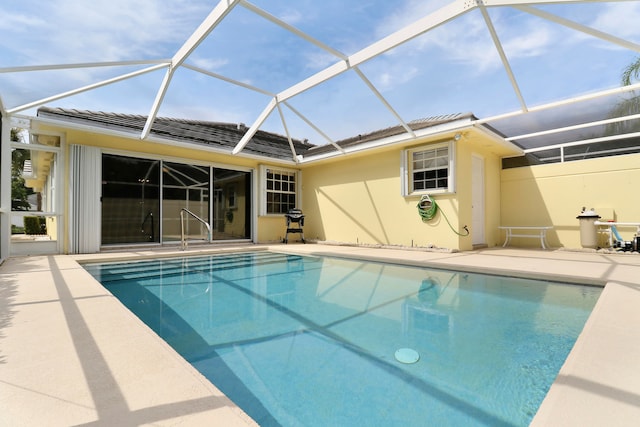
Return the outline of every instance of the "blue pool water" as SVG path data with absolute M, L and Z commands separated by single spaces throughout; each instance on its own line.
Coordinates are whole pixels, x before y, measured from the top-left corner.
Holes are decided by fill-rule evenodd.
M 524 426 L 528 425 L 573 345 L 600 294 L 599 288 L 334 258 L 299 256 L 262 251 L 258 252 L 85 266 L 104 286 L 262 426 L 448 426 L 483 425 L 492 426 Z M 399 349 L 408 349 L 419 357 L 416 363 L 403 363 L 394 358 Z

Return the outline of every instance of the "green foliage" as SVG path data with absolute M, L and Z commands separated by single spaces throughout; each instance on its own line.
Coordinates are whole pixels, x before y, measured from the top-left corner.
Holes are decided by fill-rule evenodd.
M 25 234 L 32 235 L 38 235 L 47 233 L 46 222 L 46 217 L 28 216 L 24 216 L 24 226 Z
M 25 161 L 30 159 L 30 151 L 25 149 L 14 149 L 12 153 L 11 186 L 12 210 L 20 210 L 25 211 L 30 209 L 30 205 L 28 201 L 28 196 L 34 193 L 33 190 L 25 185 L 25 181 L 22 175 Z M 22 129 L 16 128 L 11 128 L 11 141 L 20 141 Z
M 24 227 L 20 227 L 12 224 L 11 227 L 11 234 L 24 234 Z
M 628 98 L 621 100 L 613 109 L 608 116 L 611 118 L 616 118 L 640 113 L 640 97 L 633 90 Z M 609 135 L 613 135 L 636 132 L 640 131 L 640 120 L 628 120 L 626 121 L 610 123 L 606 127 L 605 134 Z M 627 86 L 636 83 L 640 81 L 640 56 L 635 61 L 627 66 L 624 70 L 621 77 L 621 82 L 622 86 Z
M 634 62 L 626 67 L 622 75 L 621 83 L 624 86 L 630 85 L 636 81 L 640 80 L 640 56 Z

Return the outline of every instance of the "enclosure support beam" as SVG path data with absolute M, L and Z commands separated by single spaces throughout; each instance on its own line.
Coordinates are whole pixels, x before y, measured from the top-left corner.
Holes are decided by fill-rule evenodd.
M 221 0 L 218 4 L 176 53 L 173 58 L 161 85 L 158 91 L 150 112 L 148 116 L 140 138 L 145 139 L 147 138 L 166 94 L 174 73 L 186 59 L 227 15 L 238 4 L 240 0 Z

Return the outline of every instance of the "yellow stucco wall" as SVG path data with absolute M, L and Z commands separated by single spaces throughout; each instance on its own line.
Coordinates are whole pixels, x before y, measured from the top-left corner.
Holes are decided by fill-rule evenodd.
M 502 222 L 506 225 L 553 225 L 555 230 L 548 234 L 549 244 L 554 247 L 581 248 L 579 222 L 576 218 L 582 207 L 593 208 L 602 216 L 602 220 L 612 219 L 621 222 L 640 222 L 640 207 L 635 189 L 640 180 L 640 154 L 628 155 L 503 170 L 501 176 L 501 191 L 502 195 L 501 210 Z M 635 232 L 635 227 L 618 228 L 625 240 L 630 240 Z M 514 240 L 515 244 L 525 246 L 535 245 L 535 241 Z
M 484 164 L 485 228 L 485 244 L 490 247 L 502 244 L 505 235 L 497 227 L 501 225 L 551 225 L 555 228 L 547 235 L 551 247 L 580 248 L 579 222 L 576 218 L 583 206 L 595 208 L 604 220 L 610 219 L 622 222 L 640 222 L 640 206 L 632 190 L 640 179 L 640 154 L 502 170 L 500 156 L 506 152 L 485 134 L 471 127 L 456 144 L 456 194 L 434 196 L 442 212 L 446 214 L 454 229 L 461 231 L 466 224 L 473 234 L 472 201 L 473 178 L 471 174 L 473 155 L 482 158 Z M 462 250 L 472 250 L 472 238 L 455 235 L 441 214 L 427 224 L 422 222 L 416 207 L 420 196 L 402 197 L 400 169 L 402 149 L 444 141 L 442 136 L 437 140 L 425 140 L 336 158 L 309 165 L 301 165 L 302 175 L 301 206 L 306 216 L 305 238 L 349 243 L 437 247 Z M 250 169 L 257 175 L 260 161 L 253 159 L 188 148 L 69 129 L 42 127 L 35 132 L 52 132 L 64 135 L 66 144 L 90 145 L 121 154 Z M 280 242 L 285 235 L 285 221 L 283 215 L 258 217 L 256 234 L 258 243 Z M 536 240 L 515 238 L 513 244 L 519 246 L 539 246 Z M 625 240 L 630 240 L 636 231 L 635 227 L 619 227 Z M 67 219 L 68 197 L 65 193 L 63 221 Z M 238 211 L 242 209 L 243 195 L 238 193 Z M 69 160 L 67 155 L 64 176 L 68 179 Z M 300 237 L 292 234 L 290 242 Z M 67 181 L 62 188 L 70 188 Z
M 257 166 L 257 161 L 241 157 L 234 157 L 218 153 L 187 148 L 179 146 L 173 146 L 164 144 L 99 134 L 88 133 L 75 130 L 65 130 L 67 144 L 74 144 L 100 147 L 104 149 L 124 151 L 132 153 L 147 154 L 154 156 L 160 156 L 164 158 L 194 160 L 201 162 L 205 162 L 227 164 L 236 166 L 253 168 Z
M 308 238 L 346 243 L 379 245 L 430 246 L 460 250 L 472 250 L 471 236 L 463 237 L 455 234 L 441 214 L 427 224 L 421 220 L 416 206 L 420 196 L 402 197 L 400 172 L 402 149 L 423 145 L 427 142 L 421 142 L 364 155 L 354 155 L 324 163 L 305 167 L 303 171 L 303 191 L 304 209 L 307 216 L 305 234 Z M 483 137 L 470 135 L 458 142 L 456 146 L 457 171 L 457 194 L 437 195 L 433 197 L 455 230 L 462 231 L 462 226 L 466 225 L 471 229 L 471 192 L 472 180 L 470 173 L 473 153 L 480 155 L 485 161 L 485 244 L 493 246 L 498 242 L 500 166 L 500 158 L 478 142 Z
M 99 134 L 73 129 L 65 129 L 48 126 L 41 126 L 34 131 L 43 133 L 52 132 L 63 134 L 67 145 L 75 144 L 99 147 L 108 152 L 117 152 L 117 154 L 168 159 L 172 161 L 194 162 L 215 165 L 221 167 L 227 166 L 231 168 L 236 167 L 252 169 L 257 175 L 259 165 L 263 164 L 281 168 L 284 166 L 253 159 L 194 149 L 108 135 Z M 281 241 L 284 234 L 285 224 L 282 216 L 259 216 L 257 223 L 257 235 L 258 243 L 268 243 Z M 244 195 L 242 189 L 238 189 L 238 208 L 234 211 L 239 212 L 244 209 Z M 65 160 L 65 183 L 64 188 L 69 188 L 69 160 L 67 152 Z M 69 195 L 65 193 L 63 218 L 68 218 L 68 210 Z M 234 223 L 229 226 L 240 226 L 240 221 L 234 218 Z M 64 242 L 64 250 L 67 252 L 68 242 Z
M 457 157 L 457 189 L 456 194 L 459 204 L 459 227 L 467 225 L 472 233 L 474 232 L 472 217 L 472 190 L 474 178 L 471 173 L 473 156 L 480 158 L 484 165 L 484 243 L 489 247 L 496 246 L 500 241 L 500 235 L 498 227 L 500 223 L 500 181 L 501 161 L 499 156 L 493 152 L 493 146 L 487 146 L 486 139 L 478 135 L 471 134 L 458 142 Z M 472 237 L 459 237 L 459 250 L 473 250 Z M 451 219 L 452 215 L 447 212 L 447 216 Z

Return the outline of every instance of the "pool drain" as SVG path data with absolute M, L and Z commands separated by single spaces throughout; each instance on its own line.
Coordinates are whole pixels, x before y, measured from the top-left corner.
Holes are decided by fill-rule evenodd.
M 419 360 L 419 356 L 418 352 L 412 349 L 408 348 L 402 348 L 395 351 L 395 356 L 396 360 L 402 363 L 409 364 L 415 363 Z

